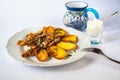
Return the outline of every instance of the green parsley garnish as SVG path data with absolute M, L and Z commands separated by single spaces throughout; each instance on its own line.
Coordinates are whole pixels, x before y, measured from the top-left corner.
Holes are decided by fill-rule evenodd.
M 37 45 L 40 45 L 41 43 L 41 38 L 38 38 L 37 43 Z
M 66 56 L 69 57 L 73 55 L 69 54 Z
M 42 50 L 41 50 L 43 54 L 44 52 L 43 48 Z
M 56 50 L 57 53 L 58 49 L 56 48 L 53 49 Z
M 58 34 L 62 34 L 61 30 L 57 30 Z
M 29 52 L 32 53 L 33 51 L 32 47 L 31 49 L 30 47 Z
M 73 51 L 76 52 L 76 50 Z

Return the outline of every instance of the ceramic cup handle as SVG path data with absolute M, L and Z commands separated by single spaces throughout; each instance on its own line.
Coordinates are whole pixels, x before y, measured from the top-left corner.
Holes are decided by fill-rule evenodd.
M 85 15 L 84 13 L 85 17 L 88 17 L 88 14 L 87 14 L 89 11 L 93 13 L 97 19 L 99 19 L 99 15 L 97 11 L 95 9 L 91 8 L 87 8 L 85 11 Z

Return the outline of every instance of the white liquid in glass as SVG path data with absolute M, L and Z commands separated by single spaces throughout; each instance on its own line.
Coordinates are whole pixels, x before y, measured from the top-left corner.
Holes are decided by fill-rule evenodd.
M 102 37 L 103 23 L 102 21 L 94 18 L 93 20 L 89 20 L 87 23 L 87 35 L 88 35 L 90 39 L 92 44 L 97 44 L 101 42 Z

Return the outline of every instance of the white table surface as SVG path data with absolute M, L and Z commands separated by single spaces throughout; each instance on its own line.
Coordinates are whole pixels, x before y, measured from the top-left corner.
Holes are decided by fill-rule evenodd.
M 11 57 L 8 54 L 6 50 L 6 45 L 9 38 L 17 32 L 30 27 L 36 26 L 51 25 L 55 25 L 64 26 L 62 22 L 63 16 L 66 10 L 65 5 L 64 7 L 65 2 L 68 2 L 68 0 L 0 0 L 0 80 L 51 80 L 120 80 L 120 65 L 110 61 L 104 57 L 96 54 L 87 54 L 85 57 L 78 61 L 73 63 L 61 66 L 55 67 L 50 67 L 46 68 L 40 67 L 34 67 L 25 65 L 20 63 L 16 61 Z M 103 42 L 102 44 L 95 46 L 101 48 L 106 54 L 115 59 L 120 60 L 120 14 L 117 15 L 110 20 L 109 21 L 104 23 Z M 120 10 L 120 0 L 84 0 L 89 3 L 89 7 L 93 7 L 98 11 L 100 15 L 100 19 L 102 20 L 108 16 L 112 13 L 117 10 Z M 91 12 L 89 14 L 92 16 Z

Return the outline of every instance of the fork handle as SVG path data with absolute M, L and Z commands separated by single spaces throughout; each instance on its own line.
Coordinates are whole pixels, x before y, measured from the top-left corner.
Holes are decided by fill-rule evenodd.
M 120 61 L 118 61 L 109 57 L 104 54 L 100 54 L 106 57 L 108 59 L 116 63 L 120 64 Z

